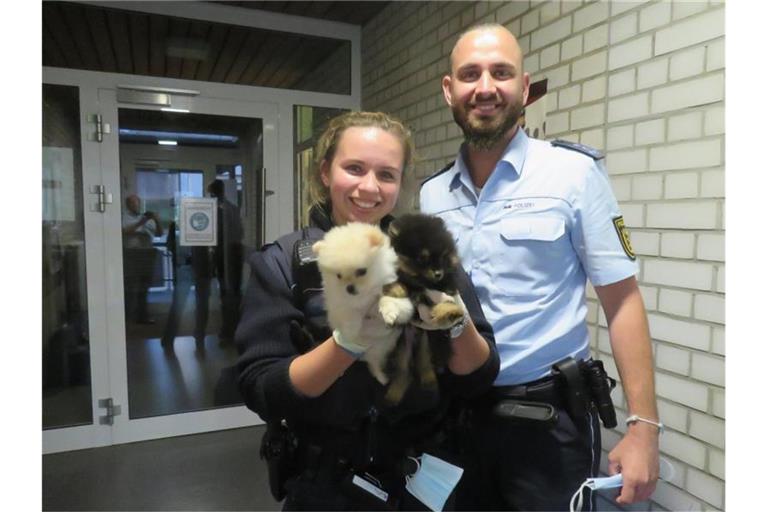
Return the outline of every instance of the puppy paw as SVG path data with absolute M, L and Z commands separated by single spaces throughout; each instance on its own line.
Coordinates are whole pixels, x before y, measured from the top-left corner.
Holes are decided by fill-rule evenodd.
M 391 406 L 395 405 L 400 402 L 405 393 L 407 386 L 407 382 L 403 382 L 393 381 L 392 385 L 389 386 L 386 393 L 384 397 L 386 402 Z
M 379 312 L 387 325 L 404 324 L 408 322 L 414 313 L 413 305 L 409 299 L 405 298 L 399 298 L 384 296 L 379 300 Z
M 431 314 L 433 323 L 443 329 L 448 329 L 461 322 L 464 317 L 464 311 L 458 304 L 444 302 L 433 306 Z
M 386 386 L 389 382 L 389 378 L 382 370 L 378 365 L 370 364 L 370 362 L 368 366 L 370 372 L 377 381 Z

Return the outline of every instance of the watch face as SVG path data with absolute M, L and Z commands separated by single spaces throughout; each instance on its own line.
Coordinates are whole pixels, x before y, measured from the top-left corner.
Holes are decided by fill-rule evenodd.
M 466 327 L 467 321 L 466 315 L 460 323 L 450 328 L 449 334 L 451 338 L 455 338 L 461 335 Z

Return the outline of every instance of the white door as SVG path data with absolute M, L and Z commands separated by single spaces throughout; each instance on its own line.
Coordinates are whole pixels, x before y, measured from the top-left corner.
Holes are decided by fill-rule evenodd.
M 259 417 L 245 408 L 237 396 L 231 368 L 238 356 L 233 340 L 241 299 L 248 278 L 247 255 L 278 235 L 265 228 L 278 225 L 279 201 L 271 185 L 278 183 L 278 108 L 276 104 L 209 97 L 204 91 L 150 90 L 103 88 L 97 92 L 103 127 L 110 126 L 100 145 L 104 187 L 113 194 L 113 203 L 105 210 L 105 246 L 109 371 L 112 405 L 121 408 L 112 418 L 114 444 L 259 424 Z M 158 101 L 171 107 L 150 104 Z
M 49 78 L 43 82 L 42 199 L 42 284 L 43 307 L 42 344 L 42 393 L 43 453 L 107 445 L 112 442 L 112 429 L 100 422 L 99 400 L 109 396 L 109 379 L 107 365 L 107 295 L 101 281 L 105 269 L 102 213 L 90 208 L 96 195 L 91 193 L 92 188 L 101 182 L 98 146 L 88 140 L 89 129 L 86 114 L 96 109 L 96 89 L 90 85 L 74 80 Z
M 239 303 L 248 279 L 247 256 L 267 241 L 273 240 L 293 224 L 293 177 L 279 174 L 278 139 L 285 154 L 292 139 L 292 118 L 284 119 L 281 140 L 277 103 L 222 98 L 220 85 L 211 92 L 173 89 L 162 92 L 120 88 L 120 79 L 73 72 L 51 72 L 44 77 L 43 100 L 43 453 L 48 453 L 259 424 L 261 420 L 242 405 L 226 369 L 232 366 L 238 354 L 232 340 L 239 313 Z M 210 245 L 188 245 L 180 215 L 185 200 L 207 200 L 218 215 L 212 218 Z M 285 169 L 292 173 L 292 160 L 283 156 Z M 151 212 L 138 228 L 136 221 Z M 162 80 L 151 85 L 162 89 Z

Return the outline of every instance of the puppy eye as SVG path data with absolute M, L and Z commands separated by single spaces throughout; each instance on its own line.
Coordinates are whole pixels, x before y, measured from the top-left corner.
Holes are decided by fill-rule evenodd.
M 364 268 L 360 268 L 356 270 L 355 274 L 359 277 L 366 275 L 367 271 L 368 270 Z
M 342 279 L 342 275 L 339 273 L 338 272 L 337 277 L 338 279 Z

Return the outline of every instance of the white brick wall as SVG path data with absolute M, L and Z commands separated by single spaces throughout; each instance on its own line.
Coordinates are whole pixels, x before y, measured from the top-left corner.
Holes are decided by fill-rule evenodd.
M 710 510 L 724 507 L 725 344 L 724 121 L 725 32 L 723 3 L 699 0 L 451 2 L 413 2 L 392 4 L 363 28 L 363 108 L 394 113 L 411 126 L 418 142 L 417 180 L 423 179 L 454 158 L 462 137 L 442 99 L 439 80 L 449 65 L 448 56 L 458 32 L 477 22 L 498 21 L 517 34 L 533 81 L 548 77 L 547 138 L 564 137 L 605 150 L 606 165 L 638 257 L 640 289 L 648 311 L 654 350 L 659 411 L 670 432 L 662 437 L 662 452 L 676 470 L 670 482 L 660 482 L 650 504 L 639 504 L 627 510 Z M 617 372 L 610 351 L 609 336 L 593 290 L 589 287 L 589 329 L 592 345 L 613 375 Z M 404 190 L 401 206 L 405 211 L 417 206 L 415 190 Z M 612 393 L 621 418 L 627 415 L 621 385 Z M 605 431 L 604 450 L 609 450 L 620 439 L 621 431 Z
M 665 341 L 686 347 L 701 350 L 708 350 L 710 343 L 710 329 L 708 325 L 692 322 L 654 313 L 649 313 L 648 318 L 652 337 L 659 340 Z
M 693 293 L 685 290 L 662 288 L 659 293 L 659 302 L 658 309 L 662 312 L 684 317 L 690 317 L 691 315 L 693 300 Z

